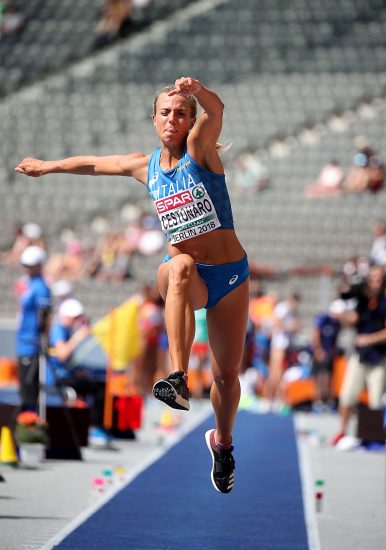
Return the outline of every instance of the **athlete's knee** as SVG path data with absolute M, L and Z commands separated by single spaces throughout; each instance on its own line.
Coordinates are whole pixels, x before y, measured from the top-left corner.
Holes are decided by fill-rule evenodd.
M 223 371 L 213 372 L 213 380 L 219 389 L 223 388 L 224 389 L 231 389 L 239 384 L 238 372 L 240 371 L 236 368 L 230 368 Z
M 192 257 L 186 254 L 181 254 L 171 259 L 171 265 L 169 273 L 169 288 L 171 284 L 176 290 L 181 289 L 189 285 L 196 270 L 195 263 Z

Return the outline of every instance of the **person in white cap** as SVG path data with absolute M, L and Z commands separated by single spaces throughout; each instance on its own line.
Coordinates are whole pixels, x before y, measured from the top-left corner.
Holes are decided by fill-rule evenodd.
M 61 279 L 51 283 L 51 290 L 53 297 L 53 323 L 58 319 L 58 311 L 62 303 L 68 299 L 73 297 L 73 286 L 71 282 L 65 279 Z
M 85 369 L 72 368 L 71 362 L 74 352 L 81 342 L 91 334 L 90 328 L 83 305 L 80 301 L 74 298 L 68 298 L 59 306 L 57 319 L 52 325 L 49 333 L 46 382 L 48 387 L 65 388 L 72 387 L 76 394 L 88 402 L 90 406 L 90 420 L 93 428 L 98 430 L 98 433 L 103 434 L 103 443 L 108 443 L 108 438 L 103 429 L 103 419 L 105 387 L 104 382 L 93 379 Z
M 71 374 L 69 368 L 69 364 L 72 355 L 77 346 L 90 334 L 90 329 L 84 313 L 84 308 L 81 302 L 74 298 L 68 298 L 62 302 L 58 310 L 58 318 L 52 325 L 50 329 L 48 343 L 48 365 L 46 381 L 48 385 L 56 384 L 62 380 L 70 378 Z
M 51 303 L 51 295 L 50 290 L 42 275 L 42 267 L 46 259 L 46 253 L 41 247 L 31 246 L 25 249 L 21 255 L 20 262 L 26 273 L 19 296 L 20 306 L 19 321 L 16 339 L 16 349 L 18 357 L 21 401 L 22 410 L 36 410 L 39 391 L 39 355 L 45 346 Z

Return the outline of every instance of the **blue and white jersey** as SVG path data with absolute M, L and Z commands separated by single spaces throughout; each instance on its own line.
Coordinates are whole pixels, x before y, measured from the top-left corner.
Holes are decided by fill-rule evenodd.
M 160 166 L 160 160 L 161 148 L 155 149 L 150 159 L 148 170 L 147 190 L 154 202 L 160 221 L 162 229 L 169 241 L 173 244 L 210 232 L 216 229 L 234 229 L 232 212 L 224 174 L 218 174 L 205 169 L 192 158 L 185 147 L 182 155 L 176 166 L 169 170 L 163 170 Z

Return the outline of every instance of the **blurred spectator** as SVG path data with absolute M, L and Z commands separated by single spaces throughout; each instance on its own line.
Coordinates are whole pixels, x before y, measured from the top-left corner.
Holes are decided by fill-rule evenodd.
M 42 235 L 41 227 L 35 223 L 29 223 L 25 224 L 16 224 L 14 231 L 14 240 L 10 249 L 0 253 L 0 263 L 12 265 L 19 263 L 21 253 L 29 246 L 38 246 L 44 249 L 45 245 Z
M 139 323 L 143 345 L 142 355 L 136 361 L 135 367 L 136 373 L 136 384 L 140 389 L 144 395 L 150 394 L 153 386 L 155 374 L 158 368 L 160 339 L 164 328 L 164 304 L 159 292 L 157 285 L 150 283 L 146 283 L 143 287 L 141 292 L 142 296 L 142 303 L 139 315 Z
M 354 193 L 368 191 L 375 193 L 380 191 L 382 189 L 384 180 L 384 169 L 379 158 L 373 150 L 368 147 L 364 147 L 355 154 L 353 160 L 353 164 L 342 184 L 344 193 Z
M 370 259 L 372 263 L 379 265 L 386 266 L 386 225 L 384 221 L 378 220 L 373 224 L 372 232 L 373 230 L 373 241 L 370 253 Z
M 120 281 L 130 276 L 129 263 L 132 250 L 126 239 L 124 234 L 119 232 L 110 232 L 104 235 L 97 248 L 99 259 L 99 265 L 96 271 L 96 277 L 106 281 Z
M 247 347 L 251 346 L 250 357 L 247 362 L 249 367 L 251 364 L 259 374 L 260 386 L 268 374 L 268 364 L 272 330 L 274 323 L 274 313 L 277 302 L 277 296 L 273 294 L 268 294 L 264 292 L 260 285 L 256 286 L 257 281 L 254 281 L 254 290 L 250 300 L 249 311 L 249 319 L 252 326 L 252 330 L 247 332 Z
M 133 9 L 135 10 L 146 11 L 150 6 L 153 2 L 155 0 L 132 0 Z
M 20 224 L 16 224 L 13 231 L 13 243 L 9 249 L 0 251 L 0 264 L 15 264 L 19 261 L 21 253 L 26 247 L 26 240 L 23 234 L 22 227 L 24 227 Z
M 127 247 L 130 253 L 138 252 L 138 248 L 139 242 L 143 232 L 142 228 L 140 224 L 139 220 L 132 220 L 127 225 L 123 232 Z
M 25 14 L 21 10 L 17 4 L 12 2 L 6 2 L 0 4 L 0 39 L 4 36 L 16 33 L 22 30 L 25 24 L 26 20 Z
M 81 342 L 85 340 L 90 334 L 90 327 L 85 312 L 83 304 L 74 298 L 68 298 L 59 305 L 57 318 L 50 328 L 48 343 L 47 370 L 46 383 L 48 387 L 59 389 L 67 401 L 71 403 L 80 398 L 88 403 L 90 410 L 90 417 L 91 427 L 89 433 L 89 440 L 91 444 L 108 444 L 110 437 L 105 431 L 103 427 L 105 388 L 105 381 L 95 380 L 90 370 L 78 366 L 74 368 L 72 364 L 72 359 L 74 352 Z
M 355 340 L 355 349 L 348 362 L 339 398 L 340 427 L 338 432 L 330 442 L 335 445 L 344 437 L 353 411 L 353 407 L 357 404 L 359 394 L 366 384 L 368 390 L 369 402 L 369 408 L 375 410 L 382 409 L 382 398 L 384 390 L 385 380 L 386 348 L 386 313 L 385 276 L 383 268 L 379 266 L 372 266 L 365 284 L 358 286 L 352 290 L 352 295 L 356 296 L 356 309 L 345 311 L 341 316 L 341 321 L 355 328 L 357 334 Z
M 261 331 L 270 336 L 274 319 L 274 310 L 277 303 L 277 296 L 273 294 L 266 294 L 258 282 L 254 280 L 254 291 L 251 297 L 249 307 L 249 315 L 250 319 L 253 324 L 256 331 Z
M 341 328 L 339 317 L 346 309 L 345 302 L 340 299 L 331 303 L 328 312 L 318 315 L 315 319 L 311 335 L 312 367 L 312 373 L 315 379 L 316 385 L 316 400 L 314 404 L 314 410 L 321 411 L 333 408 L 333 402 L 331 394 L 331 378 L 334 362 L 338 354 L 338 348 L 337 344 L 338 338 Z
M 38 224 L 34 223 L 28 223 L 23 225 L 22 232 L 25 237 L 28 241 L 28 245 L 34 245 L 39 246 L 43 248 L 45 247 L 44 242 L 42 236 L 42 229 Z
M 57 252 L 50 256 L 45 269 L 45 273 L 48 280 L 52 281 L 56 281 L 61 279 L 65 279 L 70 281 L 78 279 L 88 274 L 85 268 L 85 263 L 83 253 L 84 252 L 82 243 L 78 240 L 75 239 L 69 242 L 64 253 Z
M 240 372 L 239 376 L 240 386 L 240 393 L 241 401 L 240 399 L 241 406 L 250 402 L 245 399 L 256 398 L 258 393 L 260 383 L 261 385 L 259 372 L 255 368 L 242 366 Z
M 79 301 L 73 298 L 66 298 L 59 307 L 57 319 L 52 324 L 49 332 L 48 345 L 47 385 L 68 385 L 73 387 L 77 384 L 72 378 L 70 364 L 71 356 L 76 348 L 84 339 L 90 335 L 90 329 L 84 313 L 84 307 Z
M 53 299 L 53 322 L 57 320 L 58 311 L 61 304 L 66 300 L 73 297 L 72 293 L 74 289 L 70 281 L 64 280 L 59 280 L 52 283 L 50 288 L 52 293 Z
M 133 5 L 132 0 L 105 0 L 102 10 L 102 16 L 96 28 L 95 47 L 99 48 L 113 43 L 121 37 L 126 36 L 129 32 L 131 26 L 133 11 Z
M 42 268 L 46 258 L 46 253 L 41 247 L 31 246 L 25 249 L 21 255 L 20 262 L 27 274 L 22 284 L 18 286 L 20 305 L 19 322 L 17 330 L 16 343 L 16 351 L 18 356 L 21 400 L 22 410 L 36 410 L 39 392 L 39 355 L 45 351 L 51 300 L 50 291 L 42 275 Z
M 313 184 L 305 188 L 305 193 L 307 197 L 316 197 L 335 196 L 341 193 L 342 189 L 341 188 L 344 177 L 344 173 L 342 168 L 337 160 L 333 159 L 323 167 L 319 175 Z
M 138 240 L 137 249 L 138 253 L 145 256 L 149 256 L 158 253 L 165 245 L 165 239 L 162 231 L 161 231 L 158 219 L 153 215 L 145 213 L 141 219 L 141 233 Z
M 294 338 L 300 327 L 300 322 L 299 307 L 301 299 L 299 294 L 293 293 L 287 300 L 280 302 L 275 306 L 274 313 L 274 319 L 269 359 L 268 376 L 264 386 L 263 394 L 268 403 L 271 408 L 278 408 L 282 406 L 279 399 L 280 393 L 280 384 L 285 366 L 285 361 L 289 350 L 294 344 Z
M 339 284 L 339 292 L 341 299 L 350 300 L 354 298 L 353 294 L 353 290 L 361 285 L 366 281 L 370 268 L 370 263 L 368 258 L 363 256 L 355 256 L 347 259 L 344 263 L 342 271 L 342 278 Z
M 234 174 L 234 185 L 236 192 L 240 193 L 240 194 L 257 192 L 267 187 L 269 183 L 269 174 L 268 170 L 257 156 L 256 152 L 249 151 L 240 155 L 235 159 Z

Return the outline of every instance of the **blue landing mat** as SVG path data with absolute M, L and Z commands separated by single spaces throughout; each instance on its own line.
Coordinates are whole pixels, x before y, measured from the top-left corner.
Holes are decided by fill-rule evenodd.
M 204 432 L 213 426 L 213 418 L 208 419 L 139 476 L 54 548 L 73 550 L 81 549 L 176 550 L 308 550 L 296 445 L 292 417 L 281 417 L 273 415 L 254 415 L 242 410 L 237 417 L 234 436 L 236 467 L 236 482 L 234 491 L 226 496 L 215 491 L 210 480 L 211 459 L 204 440 Z

